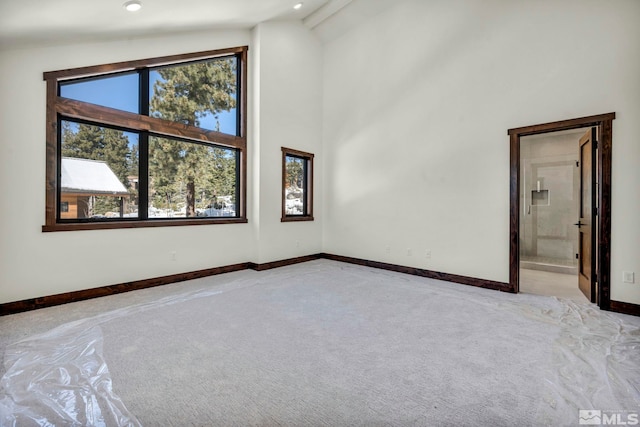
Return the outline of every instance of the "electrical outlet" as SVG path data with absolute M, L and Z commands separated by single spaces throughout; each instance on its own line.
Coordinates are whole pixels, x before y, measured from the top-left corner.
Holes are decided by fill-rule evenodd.
M 176 261 L 177 259 L 177 255 L 176 251 L 171 251 L 170 254 L 170 258 L 172 261 Z
M 296 247 L 299 248 L 300 248 L 300 242 L 298 241 L 296 241 Z
M 390 246 L 387 245 L 385 248 L 385 251 L 388 255 L 390 252 Z
M 631 283 L 631 284 L 635 283 L 634 272 L 630 272 L 624 271 L 623 274 L 623 282 L 626 283 Z
M 431 259 L 431 250 L 426 250 L 425 253 L 425 258 L 427 259 Z
M 412 256 L 412 250 L 411 248 L 407 248 L 407 256 Z

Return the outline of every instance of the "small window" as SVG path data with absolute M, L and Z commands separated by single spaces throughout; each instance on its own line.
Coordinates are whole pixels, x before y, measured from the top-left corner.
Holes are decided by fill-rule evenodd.
M 282 147 L 282 175 L 283 179 L 282 196 L 282 222 L 291 221 L 313 221 L 313 154 Z

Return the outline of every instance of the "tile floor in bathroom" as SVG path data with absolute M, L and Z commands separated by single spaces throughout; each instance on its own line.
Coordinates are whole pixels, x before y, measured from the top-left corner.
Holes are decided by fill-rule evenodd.
M 578 276 L 573 274 L 568 274 L 556 273 L 538 270 L 524 269 L 520 268 L 520 292 L 539 295 L 553 296 L 570 299 L 576 302 L 585 303 L 589 302 L 582 292 L 578 289 Z

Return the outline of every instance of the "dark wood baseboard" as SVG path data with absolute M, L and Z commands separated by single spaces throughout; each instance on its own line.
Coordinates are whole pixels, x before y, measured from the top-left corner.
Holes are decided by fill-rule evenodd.
M 48 296 L 1 304 L 0 305 L 0 316 L 12 314 L 79 301 L 121 293 L 190 280 L 220 274 L 243 270 L 249 268 L 249 262 L 225 266 L 170 275 L 95 288 L 64 293 Z
M 467 285 L 512 293 L 513 291 L 509 284 L 495 281 L 439 272 L 417 268 L 398 265 L 343 256 L 323 253 L 322 258 L 353 264 L 392 271 L 424 277 L 447 281 Z
M 70 292 L 25 300 L 0 304 L 0 316 L 12 314 L 110 295 L 174 283 L 226 273 L 250 269 L 262 271 L 319 259 L 325 259 L 430 278 L 456 283 L 512 293 L 513 289 L 506 283 L 416 268 L 381 262 L 325 253 L 320 253 L 261 264 L 249 262 L 171 275 L 90 289 Z M 640 305 L 616 301 L 611 301 L 609 310 L 615 312 L 637 316 L 640 316 Z
M 640 316 L 640 305 L 636 304 L 611 300 L 609 309 L 612 311 L 625 314 L 636 316 Z
M 322 258 L 322 254 L 315 254 L 283 260 L 266 263 L 259 264 L 255 263 L 249 263 L 249 268 L 258 271 L 262 271 L 285 266 L 316 260 Z
M 319 254 L 305 256 L 260 264 L 249 262 L 183 273 L 124 283 L 89 289 L 76 291 L 0 304 L 0 316 L 18 313 L 80 301 L 163 285 L 248 269 L 261 271 L 314 260 L 321 258 Z

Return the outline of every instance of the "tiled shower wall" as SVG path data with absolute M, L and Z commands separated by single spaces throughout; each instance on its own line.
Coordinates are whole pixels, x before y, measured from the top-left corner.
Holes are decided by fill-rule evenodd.
M 578 203 L 579 191 L 578 142 L 580 137 L 586 130 L 577 131 L 579 132 L 547 134 L 525 137 L 521 138 L 521 183 L 520 242 L 521 260 L 541 263 L 575 267 L 577 264 L 576 256 L 577 250 L 577 228 L 574 224 L 578 221 Z

